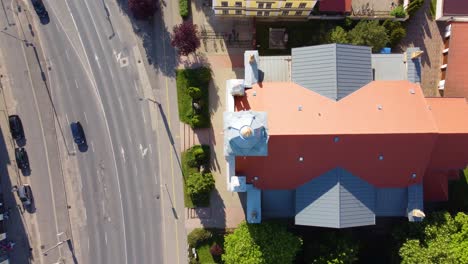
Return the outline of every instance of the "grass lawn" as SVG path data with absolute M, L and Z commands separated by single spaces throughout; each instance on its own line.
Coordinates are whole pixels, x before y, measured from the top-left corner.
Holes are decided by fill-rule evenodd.
M 344 22 L 341 20 L 334 21 L 334 20 L 312 20 L 305 22 L 289 22 L 285 21 L 279 22 L 256 22 L 256 36 L 258 48 L 260 55 L 287 55 L 291 54 L 291 48 L 298 47 L 322 44 L 328 43 L 329 33 L 334 27 L 338 25 L 343 26 Z M 286 28 L 286 32 L 288 33 L 288 40 L 287 49 L 283 50 L 273 50 L 269 49 L 269 28 Z
M 211 72 L 209 68 L 203 67 L 195 69 L 188 69 L 176 70 L 176 79 L 178 100 L 179 118 L 181 121 L 190 125 L 194 128 L 206 128 L 210 127 L 209 98 L 209 84 L 211 80 Z M 199 87 L 202 93 L 202 97 L 199 102 L 201 109 L 199 113 L 195 113 L 192 104 L 192 98 L 188 95 L 187 90 L 190 87 Z M 194 118 L 199 120 L 197 122 L 193 122 Z

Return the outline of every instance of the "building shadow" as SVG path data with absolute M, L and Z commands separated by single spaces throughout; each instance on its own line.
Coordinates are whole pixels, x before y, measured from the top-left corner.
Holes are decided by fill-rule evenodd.
M 8 240 L 15 243 L 14 249 L 11 251 L 6 250 L 3 246 L 0 249 L 0 260 L 2 260 L 9 255 L 10 263 L 29 263 L 34 260 L 31 249 L 31 245 L 29 237 L 30 232 L 23 223 L 22 219 L 24 214 L 29 214 L 21 204 L 17 204 L 15 199 L 16 193 L 11 191 L 13 186 L 17 186 L 20 182 L 11 182 L 10 176 L 15 180 L 19 175 L 9 175 L 8 166 L 17 166 L 10 161 L 15 159 L 9 155 L 6 145 L 8 141 L 12 141 L 8 144 L 13 144 L 13 140 L 9 137 L 9 133 L 0 128 L 0 179 L 1 191 L 0 198 L 3 199 L 0 206 L 0 211 L 3 215 L 3 220 L 0 221 L 0 229 L 5 230 L 6 232 L 6 239 L 0 241 L 1 246 L 6 244 Z M 6 114 L 0 118 L 7 118 Z
M 224 202 L 217 189 L 215 188 L 212 192 L 210 196 L 210 214 L 206 215 L 198 214 L 201 224 L 205 228 L 222 228 L 222 229 L 226 228 L 226 214 L 225 210 L 226 208 Z

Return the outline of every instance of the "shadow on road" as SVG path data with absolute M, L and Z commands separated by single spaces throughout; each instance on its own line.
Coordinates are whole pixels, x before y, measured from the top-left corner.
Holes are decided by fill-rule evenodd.
M 20 182 L 11 182 L 9 173 L 8 166 L 17 166 L 10 162 L 15 158 L 9 156 L 6 145 L 6 141 L 10 141 L 11 145 L 13 141 L 9 136 L 9 132 L 5 133 L 0 127 L 0 177 L 1 192 L 0 199 L 2 199 L 0 207 L 0 212 L 3 213 L 3 220 L 0 221 L 0 230 L 6 230 L 6 240 L 0 241 L 0 261 L 7 255 L 10 257 L 10 263 L 28 263 L 33 260 L 27 227 L 23 224 L 22 217 L 26 213 L 22 206 L 16 203 L 15 197 L 16 193 L 11 191 L 13 186 L 18 185 Z M 4 246 L 7 240 L 16 244 L 11 251 Z M 7 115 L 4 111 L 2 116 L 0 118 L 7 120 Z M 17 179 L 17 175 L 12 175 L 12 178 Z

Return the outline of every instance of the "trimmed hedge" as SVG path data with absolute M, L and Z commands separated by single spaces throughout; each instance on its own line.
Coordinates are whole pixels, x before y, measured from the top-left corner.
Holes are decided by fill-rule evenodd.
M 190 247 L 198 247 L 198 246 L 212 237 L 212 233 L 208 230 L 201 228 L 195 228 L 192 232 L 191 231 L 187 237 L 187 240 Z
M 214 179 L 209 171 L 210 153 L 210 147 L 206 145 L 196 145 L 181 153 L 181 157 L 182 167 L 182 171 L 184 179 L 184 193 L 185 207 L 191 208 L 209 205 L 209 199 L 211 190 L 214 188 Z M 202 192 L 193 192 L 197 184 L 202 180 L 203 188 Z M 205 167 L 206 171 L 201 175 L 199 170 L 202 165 Z
M 209 84 L 211 80 L 211 73 L 210 68 L 202 67 L 195 69 L 190 69 L 176 70 L 176 76 L 178 100 L 179 115 L 179 119 L 183 122 L 190 125 L 193 128 L 207 128 L 211 126 L 209 107 Z M 198 110 L 193 107 L 195 102 L 199 108 Z M 195 88 L 199 88 L 198 92 Z
M 179 0 L 179 11 L 182 18 L 187 18 L 189 14 L 189 0 Z

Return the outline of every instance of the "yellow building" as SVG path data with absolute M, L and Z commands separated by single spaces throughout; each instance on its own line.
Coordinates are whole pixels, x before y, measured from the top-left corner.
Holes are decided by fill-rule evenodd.
M 268 1 L 246 0 L 212 0 L 212 6 L 216 15 L 221 16 L 239 17 L 244 16 L 269 17 L 302 18 L 307 17 L 311 12 L 317 1 L 315 0 L 276 0 Z

